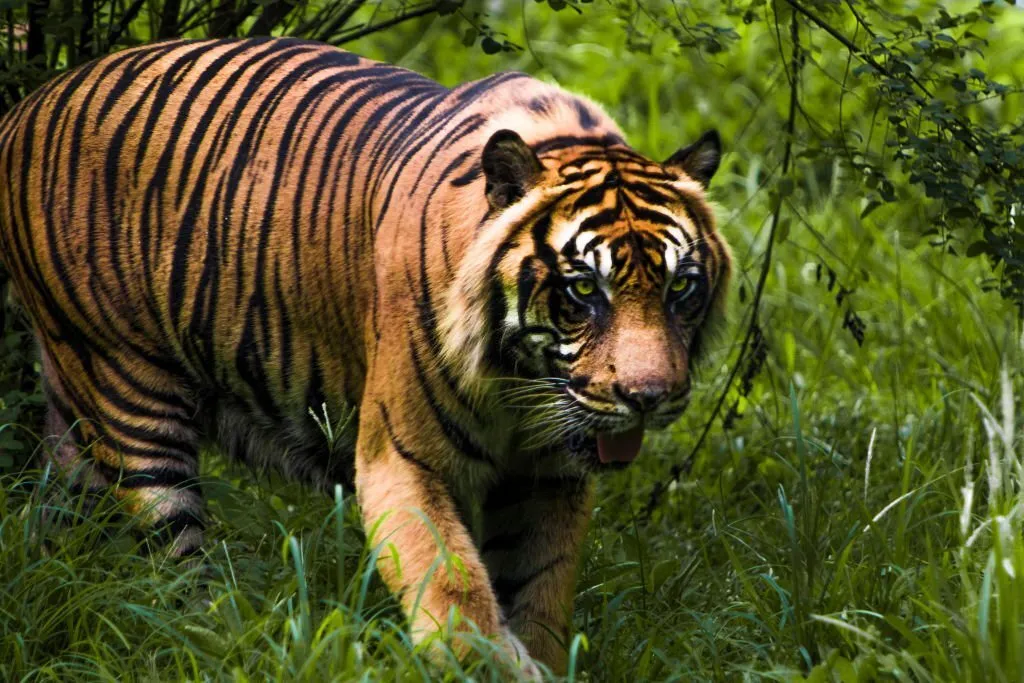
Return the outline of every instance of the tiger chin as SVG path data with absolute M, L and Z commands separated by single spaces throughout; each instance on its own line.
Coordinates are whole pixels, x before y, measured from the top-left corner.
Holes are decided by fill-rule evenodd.
M 127 508 L 170 538 L 170 553 L 183 556 L 201 551 L 205 519 L 197 454 L 208 443 L 255 467 L 272 466 L 321 490 L 353 484 L 372 543 L 394 547 L 380 554 L 378 570 L 405 610 L 416 640 L 443 629 L 453 609 L 502 642 L 530 676 L 566 669 L 577 556 L 592 507 L 592 470 L 629 464 L 641 449 L 644 430 L 664 428 L 681 415 L 690 395 L 690 372 L 709 330 L 722 319 L 731 259 L 704 193 L 720 159 L 720 139 L 713 130 L 659 164 L 630 149 L 617 125 L 595 104 L 520 73 L 503 73 L 450 89 L 405 70 L 309 41 L 266 39 L 167 42 L 123 51 L 83 66 L 45 85 L 0 121 L 0 258 L 37 333 L 43 369 L 52 460 L 86 489 L 111 489 Z M 311 408 L 327 417 L 351 413 L 353 429 L 328 445 Z M 441 552 L 459 556 L 461 571 L 435 570 Z

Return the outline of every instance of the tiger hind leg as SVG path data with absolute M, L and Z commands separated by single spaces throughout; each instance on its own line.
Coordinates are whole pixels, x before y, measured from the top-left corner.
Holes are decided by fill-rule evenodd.
M 98 513 L 109 496 L 109 482 L 93 465 L 90 459 L 83 454 L 82 439 L 76 420 L 70 416 L 68 406 L 62 399 L 54 381 L 48 378 L 44 369 L 43 380 L 46 403 L 44 428 L 38 465 L 44 470 L 39 482 L 45 493 L 46 503 L 42 518 L 49 525 L 75 525 L 87 519 L 96 520 L 100 518 Z
M 200 551 L 205 523 L 199 480 L 198 451 L 199 437 L 194 408 L 180 379 L 136 358 L 120 354 L 98 354 L 79 347 L 43 348 L 43 370 L 48 402 L 45 449 L 50 461 L 69 481 L 72 489 L 93 498 L 112 491 L 121 511 L 157 532 L 158 539 L 169 547 L 171 555 L 186 556 Z

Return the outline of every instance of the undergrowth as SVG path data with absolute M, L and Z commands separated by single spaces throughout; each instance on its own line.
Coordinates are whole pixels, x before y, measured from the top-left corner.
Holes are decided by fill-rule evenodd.
M 790 427 L 764 446 L 780 471 L 747 484 L 741 497 L 722 499 L 692 486 L 674 491 L 650 525 L 637 524 L 630 490 L 642 483 L 634 472 L 605 479 L 581 566 L 576 603 L 572 680 L 835 680 L 1016 681 L 1024 651 L 1024 594 L 1017 579 L 1024 571 L 1024 462 L 1017 438 L 1021 366 L 1011 356 L 989 401 L 969 391 L 952 392 L 895 439 L 881 438 L 879 426 L 866 425 L 867 443 L 847 451 L 806 411 L 795 388 L 789 390 Z M 46 471 L 6 477 L 0 490 L 0 678 L 7 680 L 129 679 L 336 680 L 501 680 L 513 670 L 494 645 L 479 635 L 462 635 L 473 654 L 461 662 L 437 644 L 413 646 L 397 604 L 372 570 L 376 549 L 367 546 L 355 508 L 339 486 L 333 499 L 308 498 L 299 487 L 272 481 L 254 482 L 215 459 L 204 484 L 214 522 L 203 562 L 186 566 L 141 548 L 131 522 L 120 518 L 113 502 L 88 515 L 64 506 L 60 485 Z

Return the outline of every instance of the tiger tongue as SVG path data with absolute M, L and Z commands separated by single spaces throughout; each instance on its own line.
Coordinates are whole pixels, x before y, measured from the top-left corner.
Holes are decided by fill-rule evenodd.
M 613 434 L 602 434 L 597 436 L 597 449 L 599 458 L 602 463 L 619 462 L 632 462 L 636 457 L 643 442 L 643 426 L 641 424 L 627 431 Z

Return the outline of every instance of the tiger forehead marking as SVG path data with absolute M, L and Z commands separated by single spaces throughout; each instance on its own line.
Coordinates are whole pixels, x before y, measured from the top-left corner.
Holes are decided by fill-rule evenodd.
M 567 201 L 569 217 L 550 238 L 551 246 L 565 257 L 568 268 L 581 264 L 597 277 L 602 290 L 611 298 L 615 284 L 629 283 L 632 268 L 639 268 L 642 278 L 659 283 L 674 276 L 678 265 L 695 254 L 699 233 L 684 208 L 674 212 L 668 202 L 684 203 L 683 198 L 674 195 L 671 185 L 672 177 L 659 168 L 627 154 L 628 162 L 589 158 L 583 162 L 569 162 L 559 169 L 560 174 L 571 183 L 582 183 L 583 187 Z M 665 202 L 656 208 L 640 204 L 650 199 Z M 608 157 L 625 155 L 610 153 Z M 658 182 L 665 186 L 658 190 Z

